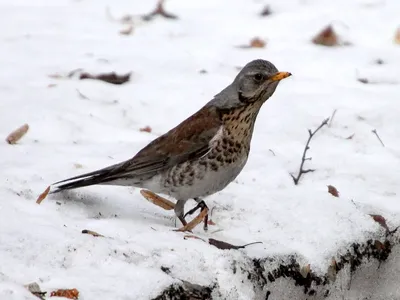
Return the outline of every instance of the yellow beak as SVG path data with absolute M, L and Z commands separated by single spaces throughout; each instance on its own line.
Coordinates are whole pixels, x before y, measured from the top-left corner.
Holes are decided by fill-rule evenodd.
M 292 75 L 291 73 L 287 72 L 277 72 L 277 73 L 271 76 L 268 80 L 271 81 L 279 81 Z

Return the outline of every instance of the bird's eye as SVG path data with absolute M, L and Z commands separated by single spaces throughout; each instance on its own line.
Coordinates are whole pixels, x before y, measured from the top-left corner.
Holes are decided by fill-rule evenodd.
M 260 82 L 264 79 L 264 75 L 262 73 L 258 73 L 254 75 L 254 77 L 255 81 Z

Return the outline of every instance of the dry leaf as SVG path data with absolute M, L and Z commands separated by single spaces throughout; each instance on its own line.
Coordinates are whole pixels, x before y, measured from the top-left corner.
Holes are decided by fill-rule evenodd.
M 328 185 L 328 192 L 335 197 L 339 197 L 339 193 L 337 189 L 333 186 L 332 185 Z
M 388 232 L 390 232 L 390 230 L 387 225 L 386 221 L 384 217 L 380 215 L 370 214 L 370 215 L 373 219 L 374 221 L 378 223 Z
M 186 225 L 178 229 L 174 230 L 175 231 L 181 232 L 190 231 L 203 221 L 204 217 L 208 214 L 208 208 L 206 208 L 202 210 L 198 216 L 197 216 L 191 221 Z
M 133 30 L 133 25 L 129 24 L 131 25 L 127 25 L 129 26 L 119 31 L 120 34 L 123 35 L 128 35 L 132 34 Z
M 347 137 L 346 139 L 349 140 L 354 139 L 352 138 L 356 135 L 355 134 L 354 132 L 353 134 Z
M 25 124 L 20 127 L 12 132 L 7 136 L 6 141 L 10 144 L 16 144 L 18 140 L 19 140 L 26 134 L 29 129 L 29 125 L 27 124 Z
M 85 73 L 80 74 L 80 78 L 81 80 L 86 79 L 93 79 L 103 81 L 108 83 L 115 84 L 119 85 L 128 82 L 130 79 L 131 73 L 128 73 L 124 75 L 119 75 L 114 72 L 96 75 L 93 75 L 85 72 Z
M 210 238 L 209 240 L 209 244 L 214 246 L 218 248 L 218 249 L 225 250 L 236 249 L 234 250 L 242 249 L 250 245 L 256 244 L 260 244 L 263 242 L 255 242 L 239 246 L 233 245 L 229 243 L 222 241 Z
M 85 229 L 83 231 L 82 229 L 82 234 L 89 234 L 95 237 L 104 237 L 104 236 L 94 231 Z
M 79 292 L 78 290 L 74 288 L 75 289 L 60 289 L 56 291 L 51 292 L 50 297 L 63 297 L 65 298 L 77 300 L 79 296 Z
M 250 42 L 250 46 L 253 48 L 264 48 L 266 44 L 265 41 L 261 40 L 262 39 L 255 37 L 257 38 L 253 38 Z
M 300 274 L 305 278 L 307 278 L 308 274 L 309 274 L 311 269 L 310 268 L 310 264 L 307 265 L 300 268 Z
M 330 25 L 325 28 L 312 39 L 312 42 L 315 44 L 327 46 L 335 46 L 339 45 L 339 41 L 338 37 L 333 28 L 331 25 Z
M 222 250 L 229 250 L 233 249 L 235 250 L 242 249 L 250 245 L 256 244 L 260 244 L 263 242 L 255 242 L 239 246 L 233 245 L 229 243 L 222 241 L 210 238 L 208 241 L 209 244 L 214 246 Z M 194 235 L 185 235 L 184 237 L 185 241 L 187 239 L 198 239 L 203 241 L 206 242 L 205 240 L 201 238 Z
M 37 204 L 41 204 L 41 203 L 47 196 L 50 191 L 50 186 L 48 186 L 43 193 L 40 194 L 36 201 Z
M 144 127 L 139 129 L 141 133 L 142 132 L 146 132 L 151 133 L 152 132 L 152 128 L 150 126 L 146 126 Z
M 175 205 L 174 203 L 152 192 L 148 190 L 141 190 L 140 192 L 143 197 L 150 202 L 166 210 L 170 210 L 174 209 Z
M 268 16 L 272 14 L 272 12 L 269 5 L 266 5 L 263 9 L 260 14 L 260 16 Z
M 250 48 L 264 48 L 266 44 L 266 42 L 261 39 L 257 37 L 255 37 L 250 41 L 249 45 L 241 45 L 237 47 L 240 48 L 245 49 Z
M 400 46 L 400 29 L 399 27 L 396 31 L 394 38 L 394 42 L 395 44 L 399 44 Z

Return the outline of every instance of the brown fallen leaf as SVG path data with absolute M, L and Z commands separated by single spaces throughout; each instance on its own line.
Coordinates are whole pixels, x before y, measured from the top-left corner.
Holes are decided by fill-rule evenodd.
M 119 75 L 114 72 L 101 74 L 97 75 L 93 75 L 85 72 L 81 73 L 79 79 L 83 80 L 84 79 L 91 79 L 98 80 L 113 84 L 119 85 L 128 82 L 130 79 L 131 73 L 128 73 L 124 75 Z
M 241 249 L 242 249 L 250 245 L 258 244 L 262 244 L 262 242 L 255 242 L 243 245 L 238 246 L 222 241 L 210 238 L 209 240 L 209 244 L 214 246 L 218 248 L 218 249 L 225 250 L 236 249 L 234 250 Z
M 150 202 L 166 210 L 170 210 L 174 209 L 175 205 L 174 203 L 152 192 L 151 191 L 142 189 L 140 192 L 143 197 Z
M 47 196 L 50 191 L 50 186 L 48 186 L 45 190 L 45 191 L 40 194 L 36 201 L 37 204 L 41 204 L 41 203 Z
M 400 27 L 396 30 L 394 38 L 394 42 L 395 44 L 399 44 L 400 46 Z
M 79 296 L 79 292 L 78 290 L 74 288 L 75 289 L 59 289 L 55 291 L 51 292 L 50 297 L 64 297 L 64 298 L 77 300 Z
M 130 24 L 125 28 L 120 30 L 119 33 L 122 35 L 131 35 L 133 32 L 133 26 L 134 25 Z
M 144 127 L 139 129 L 140 132 L 146 132 L 151 133 L 152 132 L 152 128 L 150 126 L 146 126 Z
M 181 232 L 190 231 L 203 221 L 204 217 L 208 214 L 208 208 L 206 208 L 200 212 L 198 216 L 197 216 L 191 221 L 184 226 L 178 229 L 177 229 L 173 231 Z
M 266 46 L 266 42 L 258 37 L 254 37 L 250 42 L 249 45 L 241 45 L 237 47 L 240 48 L 245 49 L 250 48 L 264 48 Z
M 390 230 L 388 226 L 387 225 L 386 221 L 384 217 L 380 215 L 370 214 L 370 215 L 373 219 L 374 221 L 378 223 L 388 232 L 390 232 Z
M 85 229 L 80 233 L 84 234 L 88 234 L 91 235 L 95 237 L 104 237 L 104 236 L 94 231 Z
M 333 186 L 331 185 L 326 186 L 328 187 L 328 192 L 335 197 L 339 197 L 339 193 L 337 189 Z
M 354 139 L 352 138 L 356 135 L 355 134 L 354 132 L 353 134 L 347 137 L 346 139 L 349 140 Z
M 339 44 L 339 40 L 338 36 L 331 25 L 330 25 L 326 27 L 313 38 L 312 41 L 315 44 L 332 47 L 333 46 L 338 46 Z
M 239 246 L 233 245 L 229 243 L 222 241 L 210 238 L 208 241 L 209 244 L 214 246 L 222 250 L 229 250 L 233 249 L 235 250 L 242 249 L 250 245 L 257 244 L 262 244 L 262 242 L 255 242 Z M 207 242 L 207 241 L 201 238 L 194 235 L 185 235 L 184 237 L 185 241 L 187 239 L 196 239 L 201 240 L 205 242 Z
M 18 140 L 19 140 L 26 134 L 29 129 L 29 125 L 27 124 L 25 124 L 23 125 L 12 132 L 7 136 L 6 141 L 10 144 L 16 144 Z
M 272 13 L 271 9 L 269 5 L 266 5 L 261 12 L 260 15 L 261 16 L 263 17 L 271 15 Z
M 142 16 L 142 20 L 146 21 L 150 21 L 151 20 L 157 15 L 159 15 L 165 18 L 170 19 L 178 19 L 178 17 L 176 15 L 166 12 L 163 6 L 164 4 L 164 0 L 159 0 L 156 7 L 153 11 L 148 14 Z

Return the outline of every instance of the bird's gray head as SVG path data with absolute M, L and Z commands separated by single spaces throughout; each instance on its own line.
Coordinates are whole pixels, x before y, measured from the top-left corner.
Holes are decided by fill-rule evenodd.
M 264 103 L 274 92 L 280 80 L 292 75 L 287 72 L 278 72 L 277 68 L 271 63 L 269 61 L 258 59 L 250 62 L 242 69 L 231 84 L 218 94 L 208 103 L 221 109 L 229 109 L 246 106 L 251 103 L 257 102 Z

